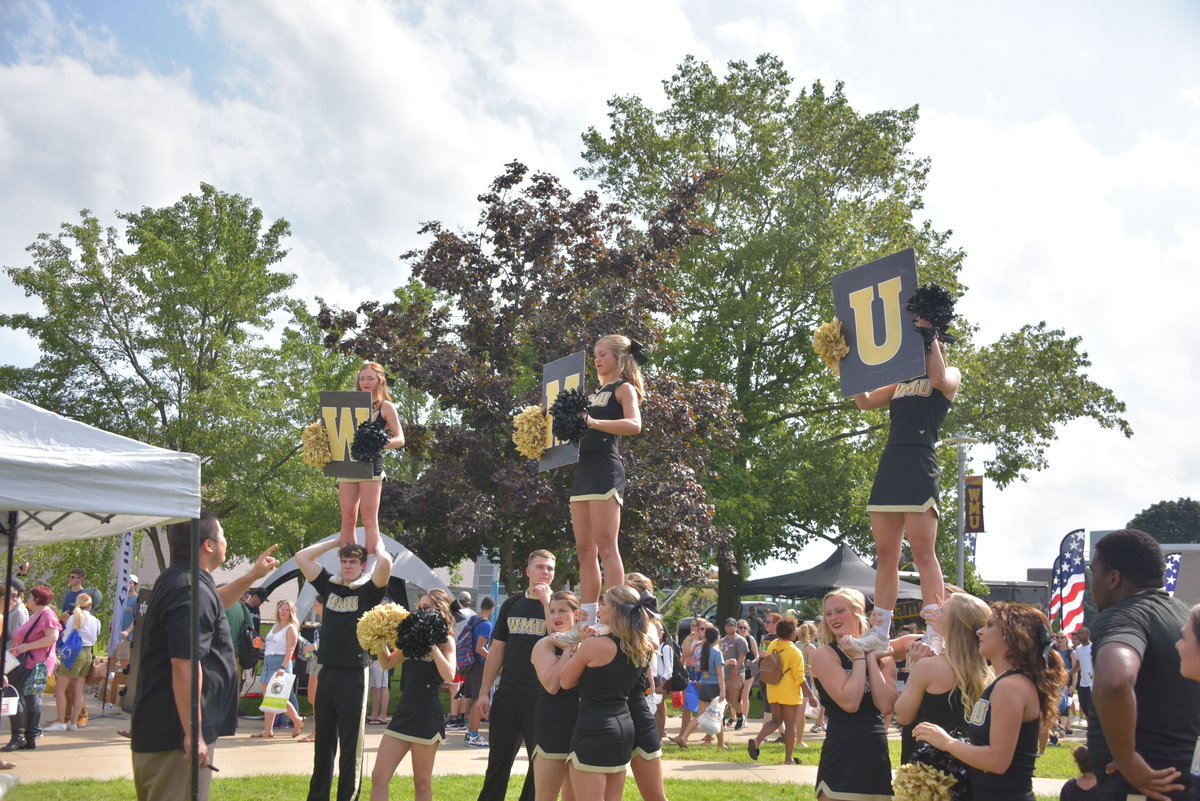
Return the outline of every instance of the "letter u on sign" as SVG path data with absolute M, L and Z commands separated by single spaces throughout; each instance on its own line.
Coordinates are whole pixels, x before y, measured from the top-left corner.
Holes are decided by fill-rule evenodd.
M 865 287 L 849 294 L 849 301 L 854 317 L 854 323 L 859 357 L 866 366 L 876 366 L 887 362 L 898 354 L 902 340 L 900 295 L 902 287 L 901 278 L 897 276 L 873 286 Z M 872 307 L 877 295 L 883 304 L 884 318 L 884 337 L 881 345 L 877 340 L 873 318 Z

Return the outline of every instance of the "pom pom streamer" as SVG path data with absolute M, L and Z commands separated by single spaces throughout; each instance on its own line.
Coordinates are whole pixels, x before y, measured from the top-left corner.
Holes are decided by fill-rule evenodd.
M 915 801 L 968 801 L 972 798 L 969 770 L 965 764 L 945 752 L 938 749 L 927 743 L 920 743 L 914 751 L 912 765 L 924 768 L 920 773 L 921 778 L 912 780 L 913 794 L 902 795 L 901 787 L 896 784 L 901 780 L 899 770 L 893 786 L 897 799 L 911 799 Z M 945 787 L 945 796 L 934 790 L 935 780 L 937 785 Z M 916 773 L 914 768 L 909 772 Z
M 369 610 L 358 622 L 356 632 L 360 646 L 366 651 L 376 656 L 382 655 L 385 645 L 390 649 L 396 649 L 398 627 L 411 615 L 403 606 L 393 603 L 383 603 Z
M 351 447 L 351 457 L 356 461 L 362 463 L 372 463 L 380 457 L 385 447 L 391 439 L 390 433 L 386 430 L 386 423 L 381 413 L 375 420 L 367 420 L 357 427 Z
M 951 294 L 944 288 L 936 284 L 931 283 L 919 287 L 910 298 L 906 307 L 908 312 L 916 317 L 922 318 L 928 321 L 939 334 L 945 334 L 955 315 L 954 309 L 955 301 Z
M 418 610 L 404 618 L 398 626 L 395 633 L 397 646 L 404 654 L 406 659 L 419 659 L 426 656 L 432 647 L 445 641 L 449 634 L 449 628 L 444 617 L 436 612 Z
M 585 421 L 580 415 L 587 412 L 590 406 L 590 399 L 577 387 L 560 393 L 556 398 L 550 409 L 550 413 L 553 420 L 552 431 L 557 440 L 578 443 L 582 438 L 587 429 Z
M 323 425 L 319 422 L 314 422 L 306 427 L 302 433 L 302 442 L 301 457 L 305 464 L 316 469 L 322 469 L 332 460 L 327 433 Z
M 514 430 L 512 436 L 512 440 L 521 456 L 534 461 L 540 460 L 545 449 L 547 426 L 546 415 L 540 406 L 531 405 L 526 407 L 516 415 L 513 422 Z
M 850 351 L 843 334 L 841 321 L 835 317 L 831 321 L 824 323 L 815 330 L 813 338 L 813 346 L 815 351 L 829 369 L 837 376 L 840 372 L 840 361 L 848 355 Z
M 954 778 L 926 764 L 914 762 L 902 765 L 897 769 L 892 784 L 895 801 L 951 801 L 953 788 L 957 782 Z

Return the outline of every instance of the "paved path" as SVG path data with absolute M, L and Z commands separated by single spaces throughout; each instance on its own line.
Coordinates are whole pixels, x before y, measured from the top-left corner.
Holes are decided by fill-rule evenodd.
M 128 716 L 100 717 L 94 713 L 88 726 L 73 732 L 44 734 L 34 751 L 19 751 L 3 755 L 17 766 L 12 772 L 25 783 L 63 780 L 67 763 L 76 778 L 112 779 L 132 777 L 129 741 L 116 733 L 128 726 Z M 312 763 L 312 744 L 298 742 L 284 733 L 271 740 L 252 739 L 249 735 L 261 728 L 255 721 L 243 721 L 239 735 L 219 740 L 214 760 L 221 778 L 269 774 L 309 775 Z M 816 766 L 737 764 L 664 759 L 664 775 L 671 779 L 710 779 L 728 781 L 815 784 Z M 486 768 L 487 750 L 466 748 L 460 733 L 453 733 L 439 751 L 436 763 L 437 775 L 482 775 Z M 366 762 L 368 775 L 384 726 L 369 726 L 366 741 Z M 1063 781 L 1047 779 L 1034 779 L 1035 794 L 1057 797 Z M 758 727 L 756 723 L 747 734 L 728 732 L 726 738 L 732 748 L 741 748 Z M 527 768 L 523 749 L 514 764 L 513 777 L 521 777 Z M 396 775 L 409 775 L 410 760 L 403 761 Z M 51 702 L 48 711 L 53 715 Z

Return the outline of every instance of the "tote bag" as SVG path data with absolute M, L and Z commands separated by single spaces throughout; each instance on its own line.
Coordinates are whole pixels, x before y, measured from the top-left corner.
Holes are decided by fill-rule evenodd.
M 267 682 L 260 707 L 261 711 L 279 714 L 285 712 L 296 676 L 291 673 L 277 673 Z

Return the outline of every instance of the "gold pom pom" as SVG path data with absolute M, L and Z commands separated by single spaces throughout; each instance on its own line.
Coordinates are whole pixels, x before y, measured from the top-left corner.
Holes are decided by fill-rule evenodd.
M 393 650 L 396 646 L 398 625 L 410 614 L 403 606 L 393 603 L 385 603 L 376 606 L 363 615 L 357 625 L 357 636 L 360 646 L 369 653 L 376 656 L 382 655 L 384 645 Z
M 519 454 L 528 459 L 536 461 L 541 458 L 545 449 L 545 444 L 547 433 L 547 417 L 545 411 L 539 406 L 526 406 L 513 420 L 514 429 L 512 439 Z
M 816 329 L 813 339 L 814 350 L 830 370 L 836 375 L 840 373 L 840 360 L 846 357 L 850 351 L 843 334 L 841 321 L 835 317 L 831 321 L 824 323 Z
M 892 782 L 895 801 L 950 801 L 952 788 L 956 785 L 956 779 L 951 776 L 928 765 L 920 763 L 909 763 L 899 767 Z
M 316 469 L 323 469 L 332 459 L 327 433 L 323 425 L 319 422 L 314 422 L 306 427 L 302 433 L 302 441 L 301 458 L 307 465 Z

